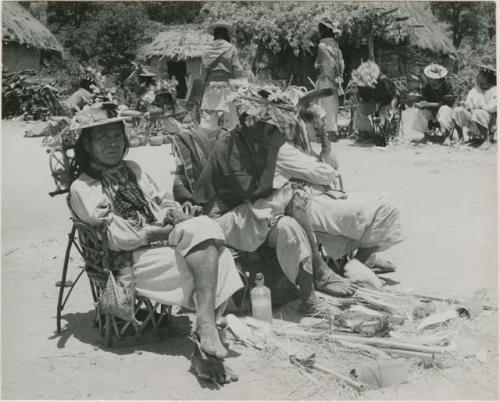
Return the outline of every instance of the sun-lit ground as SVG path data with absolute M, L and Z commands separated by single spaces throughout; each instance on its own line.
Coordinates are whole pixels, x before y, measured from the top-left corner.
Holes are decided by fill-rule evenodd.
M 281 375 L 272 380 L 276 367 L 259 360 L 253 351 L 240 347 L 228 361 L 240 375 L 240 381 L 220 390 L 201 387 L 195 377 L 188 372 L 191 344 L 181 337 L 137 348 L 104 350 L 97 341 L 97 331 L 91 327 L 92 307 L 88 284 L 85 279 L 77 287 L 64 312 L 64 324 L 68 327 L 61 337 L 54 336 L 57 293 L 55 282 L 59 279 L 70 221 L 64 197 L 49 198 L 48 192 L 53 190 L 46 154 L 39 138 L 23 138 L 24 130 L 30 126 L 20 122 L 2 121 L 2 397 L 8 399 L 268 399 L 336 398 L 336 393 L 314 394 L 312 385 L 306 381 L 294 382 L 298 375 L 286 361 L 281 369 L 290 369 L 290 378 L 287 382 Z M 385 253 L 399 268 L 391 277 L 404 289 L 444 296 L 468 295 L 481 288 L 497 288 L 497 155 L 495 149 L 479 150 L 464 146 L 414 145 L 408 141 L 416 135 L 406 130 L 402 143 L 385 148 L 356 146 L 351 140 L 342 140 L 335 145 L 341 165 L 344 185 L 348 193 L 367 191 L 386 191 L 392 193 L 401 207 L 406 241 Z M 370 398 L 467 399 L 498 398 L 498 375 L 496 359 L 482 365 L 477 362 L 460 370 L 431 373 L 431 379 L 382 392 Z M 163 187 L 171 188 L 174 165 L 169 146 L 153 147 L 132 148 L 128 157 L 141 163 Z M 70 271 L 71 280 L 79 271 L 76 256 Z

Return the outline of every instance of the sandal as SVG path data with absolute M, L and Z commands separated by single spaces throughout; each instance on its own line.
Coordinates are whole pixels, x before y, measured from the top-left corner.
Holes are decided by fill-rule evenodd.
M 218 385 L 226 384 L 232 382 L 238 381 L 239 377 L 230 369 L 224 364 L 224 359 L 220 359 L 215 356 L 208 354 L 202 350 L 198 335 L 195 332 L 191 338 L 196 345 L 191 358 L 191 366 L 190 370 L 200 379 L 214 383 Z

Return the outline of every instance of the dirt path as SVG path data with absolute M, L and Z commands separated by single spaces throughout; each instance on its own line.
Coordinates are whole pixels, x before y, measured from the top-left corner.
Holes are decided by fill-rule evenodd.
M 64 196 L 51 198 L 46 194 L 54 189 L 48 169 L 48 157 L 40 145 L 40 139 L 22 138 L 27 126 L 18 122 L 2 121 L 2 397 L 7 399 L 333 399 L 339 394 L 333 389 L 315 390 L 310 382 L 284 362 L 283 368 L 289 369 L 289 376 L 272 378 L 277 366 L 271 367 L 251 350 L 238 347 L 229 363 L 242 377 L 242 381 L 220 389 L 202 387 L 188 371 L 191 345 L 185 337 L 173 337 L 169 341 L 111 351 L 103 349 L 97 341 L 97 332 L 91 327 L 92 309 L 88 285 L 84 280 L 76 289 L 65 310 L 64 318 L 67 329 L 60 338 L 54 335 L 57 291 L 54 285 L 59 278 L 67 233 L 70 227 Z M 480 288 L 497 288 L 496 149 L 482 150 L 431 145 L 417 146 L 410 144 L 411 133 L 405 133 L 405 142 L 385 149 L 355 146 L 347 139 L 336 144 L 345 186 L 348 192 L 369 191 L 387 191 L 393 194 L 401 206 L 407 240 L 384 254 L 399 266 L 399 271 L 391 277 L 400 282 L 400 288 L 448 296 L 468 295 Z M 390 399 L 473 399 L 498 398 L 497 349 L 487 363 L 471 362 L 464 370 L 427 372 L 419 384 L 410 384 L 363 397 Z M 141 163 L 161 185 L 171 189 L 173 164 L 169 146 L 132 148 L 128 157 Z M 74 278 L 78 272 L 79 260 L 75 258 L 69 277 Z

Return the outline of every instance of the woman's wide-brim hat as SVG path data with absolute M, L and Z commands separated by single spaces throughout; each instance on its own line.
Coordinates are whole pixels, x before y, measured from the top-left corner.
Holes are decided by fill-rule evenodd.
M 435 63 L 432 63 L 425 67 L 424 71 L 424 75 L 429 78 L 432 79 L 441 79 L 446 77 L 448 73 L 448 70 L 444 67 L 440 65 Z
M 234 35 L 234 28 L 231 24 L 224 22 L 220 21 L 222 22 L 217 22 L 209 26 L 208 31 L 209 33 L 213 35 L 215 30 L 215 29 L 220 28 L 226 29 L 231 36 Z
M 339 34 L 341 33 L 341 31 L 337 23 L 327 17 L 324 17 L 319 20 L 318 25 L 322 25 L 332 30 L 334 33 Z
M 130 110 L 120 110 L 117 104 L 110 103 L 98 103 L 85 108 L 74 116 L 71 123 L 70 130 L 73 131 L 81 131 L 82 129 L 89 128 L 111 124 L 122 121 L 141 116 L 141 112 Z

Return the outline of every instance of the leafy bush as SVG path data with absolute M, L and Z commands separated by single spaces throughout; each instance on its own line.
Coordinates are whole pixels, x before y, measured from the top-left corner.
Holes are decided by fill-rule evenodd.
M 124 80 L 130 73 L 132 69 L 131 61 L 135 59 L 138 47 L 144 42 L 144 30 L 148 20 L 146 11 L 142 3 L 105 2 L 85 3 L 70 5 L 63 4 L 50 6 L 49 22 L 54 28 L 57 35 L 62 41 L 65 48 L 74 56 L 86 64 L 97 65 L 101 66 L 104 74 L 109 75 L 117 75 L 119 80 Z M 61 26 L 66 21 L 67 26 Z

